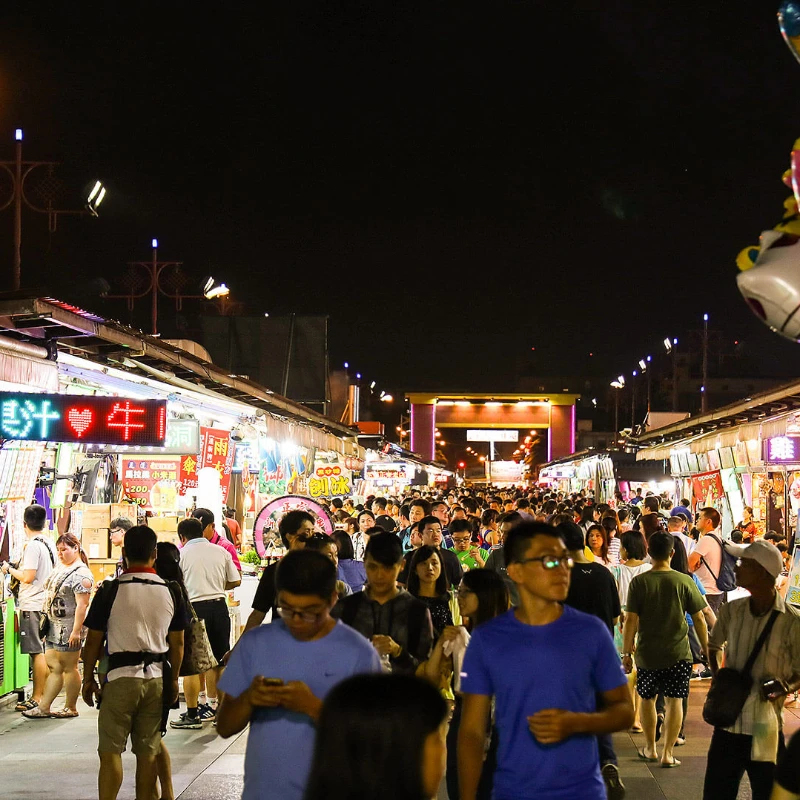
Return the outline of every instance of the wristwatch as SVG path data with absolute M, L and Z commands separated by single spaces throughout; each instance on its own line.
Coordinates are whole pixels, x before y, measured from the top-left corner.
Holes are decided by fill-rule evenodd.
M 632 657 L 632 653 L 622 653 L 620 654 L 622 658 L 628 658 Z

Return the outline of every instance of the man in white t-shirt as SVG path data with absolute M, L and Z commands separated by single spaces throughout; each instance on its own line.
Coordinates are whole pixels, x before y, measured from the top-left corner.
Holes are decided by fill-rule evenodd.
M 199 705 L 201 686 L 200 675 L 185 676 L 183 685 L 187 708 L 186 712 L 169 724 L 172 728 L 201 729 L 203 721 L 215 718 L 217 703 L 217 682 L 222 673 L 222 659 L 230 649 L 230 618 L 226 600 L 226 592 L 240 585 L 241 577 L 228 551 L 212 543 L 204 537 L 203 526 L 199 519 L 191 518 L 180 521 L 177 531 L 182 543 L 180 563 L 189 599 L 198 617 L 205 621 L 207 635 L 217 664 L 205 673 L 208 699 L 208 704 Z
M 694 549 L 689 555 L 689 569 L 702 582 L 708 604 L 716 615 L 724 599 L 724 594 L 717 586 L 716 580 L 719 576 L 722 564 L 722 549 L 721 538 L 715 532 L 719 528 L 721 521 L 719 512 L 715 508 L 708 507 L 700 510 L 696 524 L 701 536 Z
M 37 707 L 43 693 L 48 671 L 44 653 L 44 644 L 39 632 L 39 624 L 45 597 L 44 586 L 55 566 L 56 559 L 51 540 L 44 531 L 46 520 L 46 508 L 33 503 L 24 510 L 23 519 L 26 541 L 18 568 L 12 567 L 6 562 L 2 566 L 2 572 L 19 581 L 19 591 L 17 603 L 21 653 L 30 655 L 32 664 L 33 687 L 31 697 L 17 704 L 16 710 L 24 712 Z

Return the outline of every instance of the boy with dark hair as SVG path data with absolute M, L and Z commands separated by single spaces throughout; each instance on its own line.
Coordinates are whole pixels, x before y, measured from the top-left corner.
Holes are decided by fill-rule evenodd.
M 472 634 L 461 671 L 462 716 L 458 742 L 459 781 L 462 800 L 475 800 L 482 769 L 486 732 L 493 697 L 496 704 L 495 720 L 500 745 L 493 789 L 496 800 L 567 797 L 585 800 L 606 800 L 606 790 L 600 771 L 596 735 L 628 729 L 634 720 L 630 695 L 614 644 L 602 621 L 563 605 L 568 593 L 571 561 L 558 530 L 543 523 L 522 522 L 511 528 L 503 545 L 509 576 L 518 587 L 520 606 L 480 625 Z
M 19 581 L 17 606 L 21 653 L 31 655 L 33 686 L 31 697 L 23 700 L 15 706 L 17 711 L 28 712 L 37 707 L 42 697 L 49 670 L 46 661 L 44 642 L 40 633 L 40 619 L 45 610 L 45 585 L 56 564 L 56 558 L 52 541 L 44 532 L 46 521 L 46 509 L 38 504 L 32 504 L 25 508 L 23 514 L 23 523 L 26 540 L 17 568 L 4 561 L 1 571 Z
M 688 696 L 692 665 L 686 614 L 690 614 L 704 654 L 708 656 L 707 628 L 703 612 L 706 602 L 690 576 L 671 569 L 670 562 L 675 545 L 675 537 L 667 532 L 657 531 L 650 536 L 648 547 L 653 569 L 634 577 L 630 583 L 627 597 L 622 660 L 626 674 L 633 669 L 633 644 L 638 632 L 635 660 L 637 669 L 636 691 L 642 699 L 641 714 L 646 746 L 638 753 L 641 759 L 651 762 L 661 761 L 662 766 L 671 767 L 681 764 L 673 757 L 673 749 L 681 729 L 683 714 L 682 699 Z M 662 692 L 666 698 L 663 750 L 660 760 L 656 748 L 656 732 L 657 722 L 656 699 Z
M 258 627 L 244 634 L 232 654 L 219 687 L 225 692 L 217 717 L 217 731 L 224 739 L 236 734 L 250 724 L 245 763 L 243 800 L 259 800 L 264 797 L 278 797 L 282 800 L 302 800 L 313 753 L 315 726 L 324 698 L 333 686 L 352 675 L 380 671 L 380 662 L 375 651 L 364 638 L 329 614 L 336 601 L 336 571 L 331 561 L 319 552 L 300 550 L 287 553 L 279 563 L 275 581 L 278 595 L 278 618 L 268 625 Z
M 465 571 L 484 567 L 486 554 L 482 549 L 472 543 L 471 530 L 471 523 L 465 519 L 456 519 L 451 522 L 450 529 L 453 546 L 450 550 L 455 553 Z
M 274 611 L 276 607 L 277 595 L 275 578 L 279 561 L 275 561 L 265 568 L 260 579 L 252 604 L 252 610 L 244 627 L 243 634 L 261 624 L 270 610 Z M 278 530 L 283 546 L 290 551 L 304 548 L 307 540 L 314 533 L 314 517 L 308 512 L 297 509 L 287 512 L 281 519 L 278 526 Z
M 394 534 L 386 532 L 371 536 L 366 549 L 364 563 L 368 583 L 364 590 L 342 599 L 334 608 L 333 615 L 352 627 L 372 642 L 383 661 L 386 669 L 396 673 L 414 675 L 418 665 L 429 657 L 433 638 L 433 629 L 430 614 L 425 604 L 397 585 L 398 576 L 404 565 L 402 549 L 399 538 Z

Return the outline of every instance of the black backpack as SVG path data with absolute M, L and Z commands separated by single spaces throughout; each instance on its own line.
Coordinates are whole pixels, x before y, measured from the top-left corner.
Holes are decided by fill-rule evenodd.
M 700 557 L 702 562 L 706 567 L 714 579 L 717 587 L 721 592 L 726 592 L 734 590 L 737 586 L 735 570 L 736 562 L 737 558 L 728 552 L 719 538 L 712 534 L 706 534 L 716 541 L 720 547 L 722 556 L 719 575 L 714 574 L 709 565 L 703 556 Z

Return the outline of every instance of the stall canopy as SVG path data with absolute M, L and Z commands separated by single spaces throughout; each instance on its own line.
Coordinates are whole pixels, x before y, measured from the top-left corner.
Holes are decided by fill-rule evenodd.
M 253 412 L 260 411 L 268 426 L 284 431 L 288 425 L 296 444 L 350 454 L 359 454 L 356 431 L 248 379 L 232 375 L 197 354 L 91 313 L 53 298 L 0 299 L 0 355 L 28 357 L 11 351 L 15 344 L 38 348 L 45 353 L 55 375 L 99 367 L 105 370 L 106 379 L 119 372 L 130 382 L 139 381 L 153 391 L 156 384 L 174 387 L 177 394 L 183 389 L 192 393 L 231 400 L 232 406 Z M 2 339 L 9 341 L 8 349 L 3 350 Z
M 650 431 L 634 440 L 640 448 L 637 453 L 637 460 L 668 460 L 673 450 L 678 447 L 684 448 L 693 453 L 701 453 L 713 449 L 734 446 L 738 443 L 784 435 L 792 424 L 800 418 L 800 382 L 794 382 L 703 414 Z

